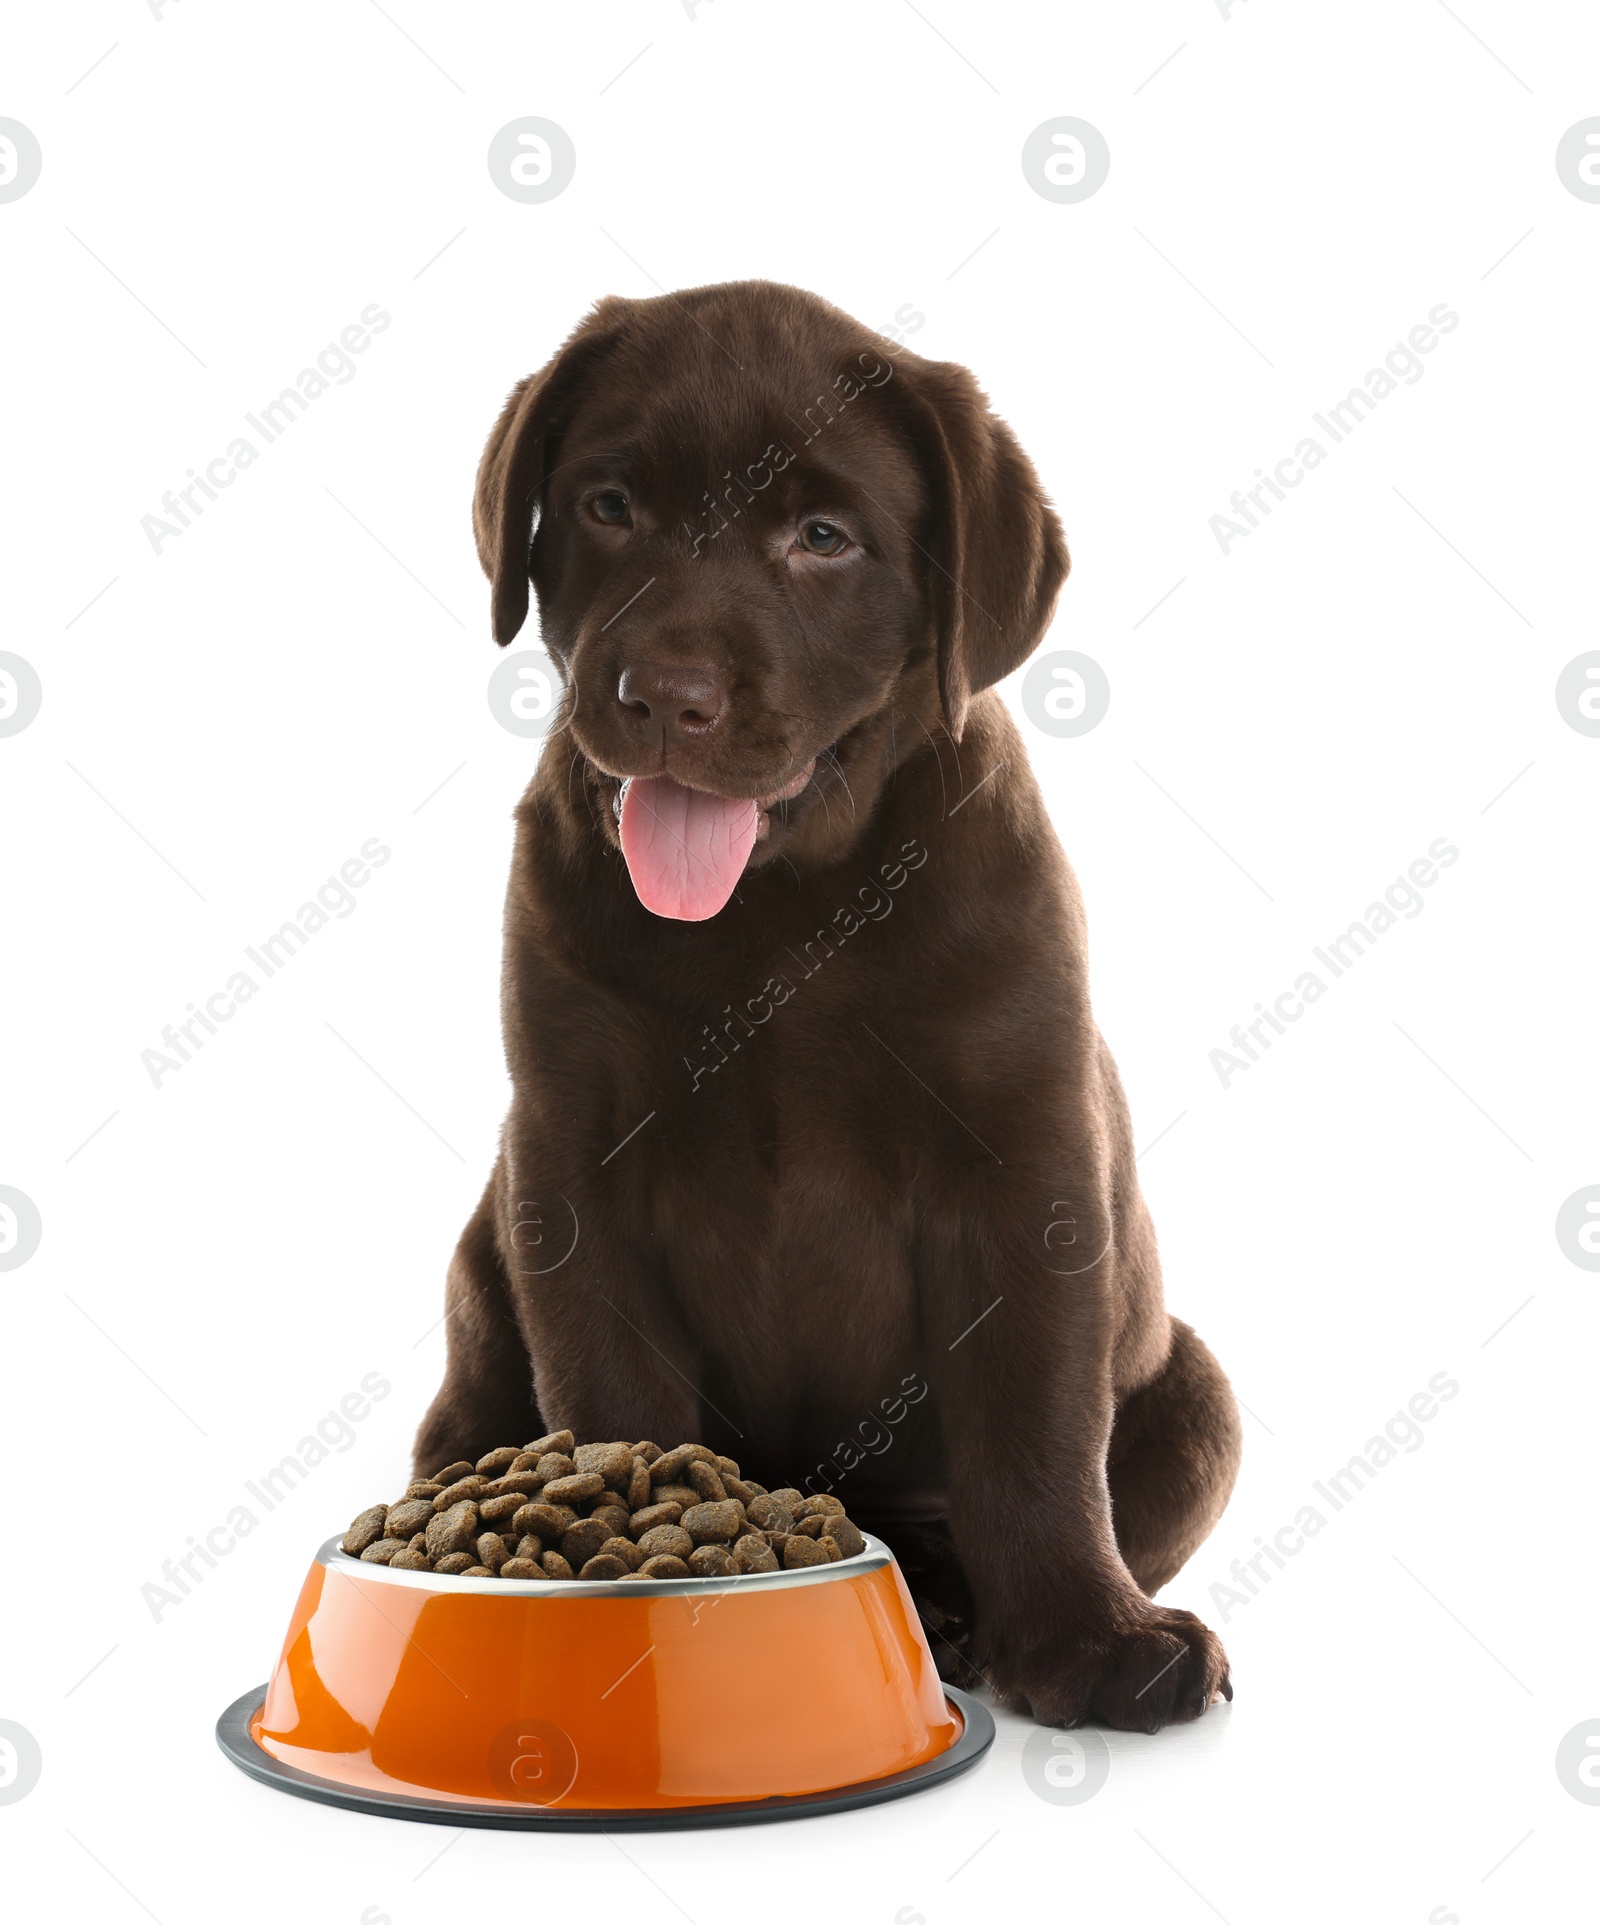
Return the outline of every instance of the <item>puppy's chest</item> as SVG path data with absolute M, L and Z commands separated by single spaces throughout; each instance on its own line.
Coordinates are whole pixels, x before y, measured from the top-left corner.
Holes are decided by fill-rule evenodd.
M 810 1156 L 797 1149 L 771 1167 L 735 1162 L 718 1179 L 675 1193 L 665 1210 L 658 1246 L 678 1309 L 697 1336 L 700 1348 L 755 1406 L 808 1408 L 853 1405 L 871 1396 L 890 1363 L 899 1373 L 920 1359 L 920 1318 L 910 1195 L 878 1169 L 850 1155 Z
M 669 1119 L 671 1148 L 662 1163 L 673 1191 L 689 1188 L 724 1210 L 746 1206 L 768 1218 L 774 1231 L 786 1220 L 811 1218 L 828 1203 L 855 1214 L 869 1195 L 879 1211 L 907 1193 L 917 1161 L 916 1130 L 905 1112 L 906 1083 L 880 1033 L 888 1023 L 874 1012 L 889 999 L 887 978 L 836 958 L 827 967 L 787 948 L 752 993 L 728 1001 L 685 1035 L 676 1059 L 659 1062 L 662 1114 Z
M 840 1011 L 824 1009 L 819 983 L 809 1004 L 774 1001 L 771 1015 L 743 1031 L 723 1032 L 715 1069 L 698 1064 L 653 1165 L 652 1225 L 680 1301 L 695 1321 L 722 1330 L 732 1351 L 751 1346 L 770 1353 L 773 1327 L 826 1331 L 834 1353 L 858 1339 L 880 1356 L 913 1343 L 917 1148 L 897 1122 L 898 1094 L 882 1079 L 866 1034 L 846 1034 Z
M 827 1073 L 827 1054 L 772 1049 L 760 1065 L 752 1059 L 756 1045 L 748 1042 L 716 1074 L 700 1081 L 659 1142 L 648 1182 L 657 1226 L 674 1252 L 697 1246 L 739 1255 L 748 1273 L 796 1274 L 851 1249 L 882 1267 L 909 1262 L 916 1213 L 915 1148 L 894 1126 L 893 1107 Z

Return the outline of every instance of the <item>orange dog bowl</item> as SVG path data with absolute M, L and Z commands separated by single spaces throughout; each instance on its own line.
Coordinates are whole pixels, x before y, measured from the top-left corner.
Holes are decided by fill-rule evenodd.
M 995 1726 L 984 1706 L 940 1682 L 903 1578 L 884 1544 L 869 1535 L 863 1555 L 829 1565 L 716 1580 L 580 1583 L 443 1577 L 360 1562 L 329 1539 L 312 1563 L 270 1684 L 245 1693 L 217 1723 L 222 1750 L 246 1772 L 284 1791 L 355 1809 L 440 1823 L 538 1829 L 730 1824 L 836 1810 L 907 1794 L 969 1769 L 991 1744 Z

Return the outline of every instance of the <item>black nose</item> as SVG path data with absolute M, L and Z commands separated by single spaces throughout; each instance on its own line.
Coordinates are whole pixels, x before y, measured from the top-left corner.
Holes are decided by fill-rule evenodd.
M 663 734 L 667 740 L 688 741 L 705 735 L 719 722 L 728 705 L 728 691 L 723 681 L 710 671 L 696 667 L 664 665 L 646 662 L 633 664 L 624 669 L 618 684 L 618 700 L 627 718 L 653 739 Z

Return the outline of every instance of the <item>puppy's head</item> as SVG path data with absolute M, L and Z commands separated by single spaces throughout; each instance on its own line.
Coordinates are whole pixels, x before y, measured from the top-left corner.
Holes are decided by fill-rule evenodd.
M 799 864 L 838 860 L 863 825 L 895 751 L 891 718 L 960 733 L 971 697 L 1017 667 L 1040 640 L 1067 569 L 1066 546 L 1031 465 L 965 370 L 898 350 L 813 295 L 754 281 L 598 305 L 545 368 L 516 387 L 492 432 L 479 469 L 473 521 L 481 560 L 492 584 L 495 640 L 510 643 L 527 617 L 530 581 L 538 597 L 543 643 L 567 676 L 566 733 L 583 758 L 602 830 L 620 843 L 641 901 L 658 914 L 701 920 L 722 908 L 742 872 L 785 854 Z

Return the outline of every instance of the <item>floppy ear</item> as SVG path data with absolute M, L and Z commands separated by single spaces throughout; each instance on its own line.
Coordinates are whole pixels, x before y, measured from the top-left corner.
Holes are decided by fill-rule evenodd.
M 951 734 L 959 742 L 971 698 L 1017 668 L 1035 648 L 1047 627 L 1070 565 L 1064 535 L 1033 466 L 1008 427 L 994 415 L 971 373 L 956 364 L 922 362 L 917 368 L 902 364 L 931 498 L 930 582 L 937 648 L 940 697 Z
M 610 296 L 595 307 L 542 370 L 516 384 L 492 430 L 478 468 L 473 508 L 474 531 L 480 562 L 491 584 L 492 633 L 501 647 L 515 639 L 527 615 L 529 600 L 529 554 L 540 490 L 546 480 L 558 430 L 586 380 L 616 340 L 623 301 Z

